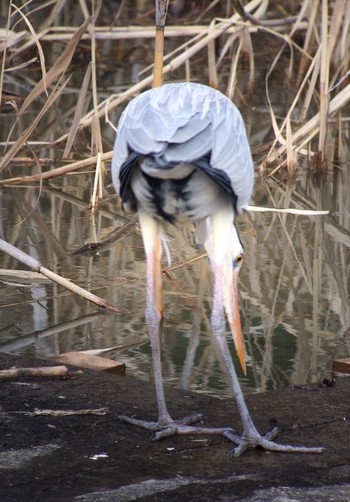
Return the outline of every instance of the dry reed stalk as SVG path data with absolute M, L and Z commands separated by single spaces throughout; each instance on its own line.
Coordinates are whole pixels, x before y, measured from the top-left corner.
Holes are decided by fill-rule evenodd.
M 28 18 L 22 11 L 22 10 L 16 7 L 12 1 L 11 3 L 12 7 L 22 18 L 26 24 L 32 36 L 33 43 L 36 45 L 38 52 L 39 59 L 42 75 L 42 79 L 45 93 L 48 95 L 47 86 L 47 76 L 46 71 L 45 58 L 39 38 Z
M 226 92 L 227 97 L 231 100 L 233 100 L 234 93 L 235 91 L 235 87 L 237 80 L 237 68 L 242 46 L 241 40 L 239 39 L 237 50 L 233 53 L 231 61 L 231 64 L 229 76 Z
M 310 142 L 313 137 L 317 135 L 320 125 L 320 113 L 316 113 L 309 121 L 301 126 L 298 130 L 293 133 L 292 139 L 294 151 L 298 152 Z M 350 84 L 349 84 L 341 90 L 329 103 L 329 117 L 338 111 L 350 101 Z M 266 159 L 260 168 L 264 169 L 281 157 L 286 153 L 286 146 L 283 145 L 273 152 Z M 272 175 L 279 167 L 278 165 L 270 175 Z
M 253 93 L 254 82 L 255 76 L 255 67 L 254 52 L 251 34 L 249 30 L 246 28 L 241 32 L 242 49 L 244 53 L 248 55 L 249 65 L 249 78 L 247 90 L 249 96 Z
M 106 40 L 123 40 L 150 39 L 154 38 L 154 28 L 150 26 L 141 27 L 132 25 L 123 27 L 113 27 L 95 26 L 95 39 L 101 41 Z M 177 38 L 200 37 L 208 33 L 208 25 L 195 25 L 183 26 L 169 25 L 166 29 L 166 34 L 167 38 Z M 70 41 L 75 30 L 73 27 L 52 27 L 40 35 L 40 40 L 47 42 L 60 42 L 64 43 Z M 20 38 L 18 33 L 14 33 L 11 41 L 11 45 L 18 43 L 18 39 L 25 38 L 28 34 L 21 31 Z M 90 41 L 90 34 L 84 33 L 81 39 L 83 41 Z M 235 27 L 227 27 L 227 34 L 235 33 Z M 33 41 L 30 41 L 30 45 L 34 45 Z
M 317 162 L 317 168 L 320 172 L 324 172 L 326 168 L 326 144 L 328 120 L 329 94 L 329 80 L 330 58 L 329 60 L 330 52 L 328 42 L 328 0 L 322 0 L 321 33 L 321 56 L 320 79 L 320 117 L 318 149 Z
M 198 41 L 205 35 L 209 32 L 208 26 L 204 26 L 202 30 L 198 33 L 193 36 L 190 40 L 186 41 L 178 46 L 173 50 L 167 54 L 163 58 L 163 64 L 172 60 L 177 55 L 187 50 L 194 44 Z M 153 63 L 146 67 L 137 74 L 141 77 L 144 74 L 146 74 L 153 69 L 154 65 Z M 210 24 L 209 28 L 212 24 L 214 28 L 217 19 L 214 19 Z M 172 26 L 167 26 L 167 38 L 169 38 L 168 33 Z M 235 31 L 236 29 L 234 26 L 233 30 Z M 228 32 L 230 29 L 228 27 Z
M 6 58 L 7 54 L 7 49 L 12 45 L 9 41 L 10 37 L 9 38 L 10 30 L 10 24 L 11 6 L 11 2 L 9 2 L 8 11 L 8 13 L 6 25 L 6 34 L 5 38 L 4 43 L 0 45 L 0 51 L 3 51 L 3 55 L 1 63 L 0 82 L 0 105 L 2 102 L 3 80 L 5 69 Z
M 216 61 L 215 40 L 211 40 L 208 44 L 208 82 L 210 86 L 216 89 L 218 88 L 218 78 L 217 74 Z M 212 28 L 214 27 L 214 20 L 210 23 L 209 27 Z
M 64 50 L 55 63 L 46 74 L 46 79 L 42 78 L 29 94 L 23 103 L 20 112 L 22 115 L 24 112 L 35 99 L 42 94 L 46 88 L 63 75 L 64 75 L 68 68 L 75 53 L 76 48 L 82 36 L 89 24 L 90 20 L 88 18 L 76 31 L 72 38 Z
M 88 24 L 88 19 L 76 32 L 63 52 L 49 71 L 44 73 L 42 78 L 25 99 L 18 114 L 18 121 L 31 103 L 44 92 L 47 92 L 47 87 L 58 79 L 58 82 L 41 110 L 33 121 L 6 153 L 0 163 L 0 173 L 12 159 L 27 140 L 43 116 L 60 95 L 69 81 L 69 77 L 59 86 L 75 52 L 76 47 L 80 39 Z
M 344 17 L 343 28 L 338 47 L 339 51 L 340 73 L 342 75 L 349 74 L 350 60 L 350 43 L 349 39 L 350 27 L 350 0 L 348 0 L 344 8 Z
M 267 93 L 267 98 L 269 103 L 271 119 L 275 135 L 275 139 L 267 158 L 262 167 L 266 167 L 270 163 L 271 155 L 276 161 L 279 153 L 282 159 L 275 170 L 285 166 L 293 171 L 291 159 L 307 145 L 315 135 L 319 134 L 318 141 L 318 152 L 315 158 L 319 164 L 319 168 L 326 168 L 326 144 L 329 118 L 330 114 L 329 101 L 329 75 L 331 64 L 336 65 L 332 83 L 339 77 L 338 69 L 341 65 L 337 63 L 336 54 L 340 52 L 338 45 L 343 42 L 342 31 L 347 21 L 346 12 L 346 5 L 350 4 L 350 0 L 337 0 L 332 7 L 332 18 L 328 14 L 328 0 L 322 0 L 321 21 L 321 32 L 318 34 L 316 21 L 318 14 L 317 3 L 304 0 L 298 17 L 299 21 L 293 26 L 289 35 L 285 37 L 286 42 L 290 43 L 293 35 L 297 30 L 303 16 L 309 12 L 310 21 L 307 25 L 305 40 L 299 67 L 298 83 L 306 71 L 302 84 L 298 85 L 297 92 L 282 124 L 279 128 Z M 295 143 L 296 135 L 291 135 L 291 119 L 293 110 L 299 107 L 302 99 L 304 100 L 299 113 L 301 120 L 305 120 L 313 99 L 318 97 L 316 87 L 318 83 L 320 91 L 318 123 L 317 128 L 313 131 L 299 143 Z M 321 40 L 321 44 L 313 58 L 306 52 L 319 42 L 318 35 Z M 271 74 L 280 56 L 281 50 L 272 64 L 267 77 Z M 275 151 L 274 150 L 278 142 L 284 146 Z M 287 143 L 283 136 L 285 130 L 289 139 Z M 310 63 L 306 70 L 306 64 L 309 59 Z
M 303 49 L 300 60 L 297 78 L 297 87 L 298 87 L 305 73 L 308 62 L 309 57 L 308 57 L 310 46 L 312 42 L 312 38 L 314 35 L 314 31 L 316 23 L 316 19 L 319 7 L 318 3 L 311 0 L 307 0 L 303 2 L 302 8 L 305 12 L 309 12 L 309 17 L 308 15 L 309 22 L 307 23 L 306 32 L 304 39 Z
M 61 94 L 68 83 L 71 77 L 67 77 L 61 84 L 61 78 L 54 88 L 43 107 L 33 121 L 15 142 L 2 158 L 0 162 L 0 173 L 7 165 L 22 147 L 36 127 L 39 122 L 48 110 Z M 22 110 L 20 113 L 22 114 Z
M 4 240 L 0 239 L 0 250 L 28 266 L 30 268 L 43 275 L 52 281 L 75 293 L 89 301 L 93 302 L 100 307 L 110 310 L 117 313 L 122 313 L 121 309 L 111 304 L 105 300 L 95 295 L 66 279 L 46 268 L 42 266 L 40 262 Z
M 163 77 L 167 74 L 172 72 L 184 64 L 189 59 L 201 50 L 207 47 L 208 43 L 224 34 L 233 25 L 239 22 L 239 16 L 235 13 L 231 18 L 219 22 L 215 28 L 210 30 L 207 28 L 201 39 L 196 41 L 188 50 L 174 58 L 163 67 Z M 131 86 L 130 88 L 116 96 L 112 96 L 100 103 L 98 107 L 98 116 L 100 117 L 109 113 L 127 100 L 151 85 L 153 81 L 153 76 L 151 75 L 139 82 Z M 251 11 L 258 8 L 263 3 L 262 0 L 251 0 L 245 7 L 245 11 Z M 92 120 L 93 112 L 88 112 L 81 120 L 79 124 L 82 127 L 90 126 Z M 57 142 L 65 141 L 67 137 L 66 133 L 58 139 Z M 236 27 L 235 30 L 240 29 L 240 27 Z
M 275 135 L 275 138 L 268 154 L 266 162 L 268 162 L 269 157 L 276 147 L 277 143 L 287 146 L 287 142 L 283 136 L 283 132 L 286 128 L 289 121 L 290 124 L 291 117 L 294 111 L 299 104 L 303 92 L 308 84 L 309 84 L 301 113 L 305 116 L 309 108 L 311 99 L 313 96 L 319 72 L 319 69 L 320 49 L 317 53 L 315 59 L 303 52 L 303 57 L 308 59 L 310 61 L 310 65 L 304 78 L 302 84 L 297 87 L 297 92 L 292 102 L 280 127 L 278 125 L 269 96 L 268 85 L 268 81 L 272 72 L 273 72 L 284 50 L 284 46 L 283 45 L 275 58 L 274 58 L 266 77 L 266 94 L 269 106 L 271 120 Z M 282 164 L 290 167 L 291 172 L 295 171 L 292 167 L 293 162 L 289 161 L 293 157 L 295 161 L 295 151 L 292 156 L 292 150 L 294 146 L 291 135 L 289 130 L 288 136 L 289 140 L 288 144 L 289 152 L 289 157 Z M 291 38 L 295 30 L 294 26 L 289 36 L 284 36 L 285 43 L 287 43 L 292 51 L 293 47 L 297 49 L 297 47 Z M 291 76 L 292 71 L 291 63 L 289 72 Z M 312 77 L 310 83 L 309 82 L 309 77 L 312 72 Z M 267 30 L 272 34 L 271 30 Z
M 102 166 L 102 153 L 98 151 L 97 155 L 97 159 L 94 178 L 93 188 L 90 203 L 90 207 L 93 215 L 95 213 L 97 208 L 98 198 L 101 200 L 103 195 L 102 194 L 102 189 L 103 185 L 102 178 L 103 180 L 102 173 L 105 170 Z M 99 190 L 99 196 L 96 195 Z
M 190 59 L 188 59 L 185 63 L 185 78 L 186 82 L 189 82 L 191 79 L 191 68 Z
M 94 21 L 96 20 L 102 4 L 102 0 L 98 0 L 95 7 L 94 1 L 92 4 L 92 21 L 89 26 L 89 30 L 91 38 L 91 69 L 92 85 L 93 107 L 95 119 L 93 122 L 94 126 L 92 129 L 92 141 L 95 145 L 95 150 L 92 146 L 92 152 L 97 154 L 97 163 L 95 173 L 95 179 L 91 199 L 91 205 L 92 213 L 96 212 L 98 198 L 102 200 L 103 192 L 103 178 L 102 173 L 105 172 L 105 166 L 102 160 L 103 146 L 102 136 L 100 123 L 97 112 L 98 104 L 98 91 L 97 78 L 96 55 L 96 40 L 94 28 Z
M 350 7 L 350 3 L 345 0 L 336 0 L 334 4 L 332 16 L 330 20 L 329 27 L 328 45 L 329 57 L 330 62 L 333 62 L 333 67 L 332 76 L 330 79 L 330 86 L 333 87 L 341 74 L 342 64 L 348 52 L 343 45 L 342 50 L 338 45 L 343 42 L 342 37 L 343 25 L 345 29 L 346 9 Z
M 325 215 L 329 214 L 329 210 L 310 210 L 306 209 L 288 208 L 271 207 L 251 206 L 247 206 L 246 210 L 249 212 L 265 212 L 282 213 L 295 215 L 312 216 Z
M 295 163 L 295 155 L 293 147 L 292 138 L 292 131 L 290 119 L 290 115 L 288 114 L 287 124 L 286 131 L 286 142 L 287 164 L 287 168 L 288 172 L 290 175 L 294 175 L 296 166 Z
M 163 58 L 168 62 L 163 70 L 163 76 L 184 64 L 186 65 L 186 78 L 190 78 L 190 58 L 200 50 L 206 47 L 208 52 L 210 82 L 217 86 L 217 65 L 215 61 L 215 39 L 225 33 L 232 33 L 232 39 L 225 45 L 228 50 L 240 32 L 239 50 L 248 52 L 250 67 L 250 86 L 254 76 L 254 55 L 252 50 L 251 35 L 257 30 L 265 30 L 277 37 L 283 38 L 290 46 L 292 55 L 290 59 L 290 73 L 293 65 L 293 36 L 300 30 L 306 30 L 305 39 L 299 70 L 299 79 L 307 72 L 282 125 L 278 125 L 273 111 L 270 105 L 271 118 L 277 141 L 282 142 L 282 147 L 269 153 L 265 166 L 279 151 L 283 158 L 279 166 L 286 165 L 292 172 L 294 168 L 295 156 L 319 131 L 318 152 L 325 161 L 325 146 L 329 113 L 329 88 L 331 83 L 335 89 L 344 77 L 344 61 L 349 61 L 350 57 L 348 31 L 350 25 L 349 0 L 335 0 L 332 5 L 332 18 L 328 14 L 329 1 L 322 0 L 322 11 L 320 16 L 315 2 L 304 0 L 291 28 L 286 30 L 284 20 L 261 21 L 268 8 L 268 0 L 252 0 L 243 8 L 241 2 L 233 2 L 245 21 L 243 22 L 237 14 L 210 26 L 174 27 L 167 28 L 167 36 L 188 36 L 190 32 L 198 34 L 192 39 L 183 44 L 181 53 L 171 59 Z M 112 28 L 95 26 L 96 14 L 101 4 L 100 0 L 90 20 L 86 0 L 80 0 L 80 7 L 89 25 L 89 30 L 66 27 L 52 27 L 49 22 L 43 23 L 37 33 L 27 24 L 29 30 L 25 44 L 17 48 L 21 53 L 28 44 L 37 44 L 41 66 L 45 67 L 39 48 L 43 40 L 59 40 L 61 36 L 71 39 L 59 61 L 62 68 L 52 67 L 35 87 L 26 100 L 20 112 L 25 111 L 33 100 L 46 90 L 48 86 L 65 73 L 79 40 L 90 39 L 92 66 L 94 66 L 96 40 L 105 38 L 142 37 L 151 37 L 152 28 Z M 98 118 L 110 111 L 152 83 L 152 76 L 147 77 L 124 92 L 98 104 L 97 95 L 96 72 L 93 67 L 92 74 L 94 105 L 92 110 L 82 118 L 83 97 L 81 103 L 81 110 L 75 112 L 71 130 L 55 142 L 67 141 L 65 153 L 70 151 L 76 134 L 80 127 L 85 127 L 93 124 L 93 139 L 97 154 L 102 151 L 101 135 L 98 131 L 99 125 Z M 319 128 L 296 142 L 297 134 L 291 134 L 291 125 L 292 113 L 304 98 L 301 117 L 306 118 L 316 91 L 317 82 L 320 87 L 320 105 Z M 230 77 L 228 84 L 228 94 L 232 97 L 235 86 L 238 52 L 232 62 Z M 319 36 L 322 42 L 320 51 L 327 51 L 326 58 L 319 52 L 312 59 L 311 52 Z M 168 1 L 160 0 L 155 4 L 160 6 L 158 19 L 166 12 Z M 0 163 L 0 169 L 16 154 L 10 150 Z M 330 83 L 329 73 L 332 57 L 334 61 L 335 69 Z M 271 67 L 271 72 L 279 59 L 283 48 Z M 320 17 L 322 21 L 320 34 L 317 22 Z M 156 49 L 158 56 L 158 65 L 160 51 Z M 93 198 L 97 201 L 97 192 Z M 98 179 L 94 185 L 99 186 Z M 308 23 L 304 22 L 308 15 Z M 38 174 L 35 179 L 41 179 Z
M 155 42 L 154 61 L 153 87 L 160 87 L 163 83 L 163 68 L 164 46 L 164 35 L 165 25 L 169 2 L 169 0 L 156 0 L 155 4 L 156 6 L 155 12 L 156 12 L 155 24 L 156 24 Z
M 72 122 L 67 138 L 67 140 L 63 155 L 63 159 L 67 159 L 69 156 L 77 134 L 79 129 L 79 122 L 81 117 L 82 117 L 84 105 L 87 95 L 89 83 L 91 75 L 91 63 L 89 63 L 86 71 L 78 97 L 77 103 L 75 107 L 74 114 Z
M 163 84 L 163 66 L 164 44 L 164 26 L 162 27 L 157 26 L 156 29 L 155 43 L 154 66 L 154 70 L 152 86 L 157 88 Z
M 89 158 L 85 159 L 54 169 L 38 174 L 27 176 L 18 177 L 0 180 L 0 185 L 3 185 L 15 183 L 29 183 L 33 182 L 44 181 L 87 167 L 95 165 L 98 159 L 97 155 Z M 105 153 L 101 155 L 101 161 L 110 161 L 112 158 L 112 151 Z
M 277 142 L 283 145 L 287 145 L 286 140 L 283 135 L 283 131 L 287 126 L 288 120 L 290 123 L 290 118 L 294 110 L 298 103 L 299 98 L 303 89 L 303 86 L 300 87 L 280 127 L 278 125 L 272 105 L 270 100 L 268 84 L 270 76 L 276 67 L 284 50 L 284 44 L 277 54 L 272 63 L 267 73 L 265 80 L 266 94 L 271 120 L 272 126 L 274 131 L 275 137 L 267 157 L 268 158 L 273 150 L 275 149 Z M 294 44 L 291 38 L 285 36 L 284 39 L 286 44 L 288 44 L 292 53 L 292 48 Z M 289 133 L 289 148 L 292 148 L 293 146 L 291 142 L 291 136 Z M 304 82 L 306 85 L 306 76 Z
M 306 73 L 303 81 L 300 87 L 303 90 L 308 82 L 308 88 L 307 86 L 305 97 L 302 104 L 300 111 L 299 119 L 301 122 L 305 121 L 308 112 L 311 104 L 312 99 L 314 99 L 315 91 L 319 74 L 320 67 L 321 53 L 321 47 L 319 47 Z M 311 78 L 309 78 L 311 74 Z
M 194 23 L 197 24 L 201 21 L 204 16 L 207 15 L 208 12 L 220 2 L 220 0 L 212 0 L 212 2 L 208 5 L 210 6 L 205 7 L 198 17 L 195 19 Z

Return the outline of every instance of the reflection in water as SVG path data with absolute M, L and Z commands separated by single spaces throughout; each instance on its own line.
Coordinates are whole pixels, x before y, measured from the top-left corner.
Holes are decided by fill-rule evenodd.
M 44 188 L 35 206 L 37 189 L 14 188 L 2 192 L 1 207 L 5 235 L 10 242 L 39 259 L 43 264 L 111 302 L 126 309 L 127 313 L 121 315 L 98 312 L 96 307 L 48 282 L 21 284 L 1 277 L 0 317 L 1 339 L 0 349 L 28 355 L 49 356 L 66 351 L 118 347 L 105 355 L 126 363 L 128 374 L 145 379 L 151 378 L 150 351 L 144 318 L 145 296 L 145 263 L 141 238 L 138 228 L 111 247 L 93 256 L 69 255 L 65 253 L 91 240 L 104 238 L 116 225 L 122 225 L 126 218 L 116 206 L 116 200 L 111 187 L 103 207 L 94 221 L 90 216 L 85 188 L 89 175 L 67 176 L 61 189 Z M 349 356 L 349 217 L 346 222 L 342 211 L 342 219 L 348 226 L 340 225 L 338 212 L 325 218 L 257 213 L 250 213 L 240 219 L 240 232 L 246 248 L 246 259 L 240 275 L 240 307 L 248 357 L 248 376 L 240 375 L 246 391 L 261 391 L 288 385 L 317 381 L 329 371 L 332 358 Z M 164 373 L 167 382 L 183 387 L 225 396 L 229 394 L 215 351 L 210 342 L 210 305 L 212 294 L 212 279 L 205 257 L 195 261 L 190 260 L 203 253 L 190 247 L 174 228 L 169 228 L 172 267 L 164 275 L 165 316 L 163 346 Z M 269 200 L 282 208 L 290 198 L 299 207 L 329 207 L 329 187 L 317 187 L 301 178 L 295 187 L 286 187 L 272 180 L 257 184 L 253 203 L 260 204 Z M 20 268 L 21 264 L 2 254 L 0 268 Z M 20 224 L 25 212 L 27 220 Z
M 246 258 L 240 274 L 240 306 L 248 359 L 246 376 L 240 375 L 243 388 L 248 392 L 264 390 L 316 381 L 329 371 L 333 358 L 350 356 L 350 155 L 349 142 L 344 141 L 342 167 L 336 166 L 324 183 L 315 183 L 305 166 L 300 166 L 297 179 L 287 184 L 280 178 L 257 179 L 253 201 L 257 205 L 319 209 L 330 209 L 328 217 L 311 217 L 251 212 L 239 220 L 240 234 L 246 249 Z M 137 228 L 114 245 L 91 256 L 66 254 L 86 243 L 102 240 L 117 226 L 122 226 L 129 218 L 121 212 L 107 175 L 103 202 L 94 217 L 89 210 L 93 173 L 86 172 L 65 176 L 51 181 L 50 186 L 0 187 L 0 236 L 34 257 L 47 267 L 126 310 L 122 315 L 99 312 L 96 307 L 41 278 L 27 283 L 0 275 L 0 349 L 28 355 L 49 356 L 67 351 L 112 348 L 106 355 L 125 363 L 129 375 L 147 380 L 151 378 L 150 351 L 144 318 L 145 298 L 145 265 L 142 241 Z M 230 395 L 214 348 L 210 342 L 210 309 L 212 294 L 212 278 L 205 258 L 190 261 L 202 253 L 189 246 L 175 229 L 169 228 L 172 267 L 164 276 L 165 315 L 163 345 L 164 378 L 167 382 L 184 388 L 225 396 Z M 139 71 L 149 64 L 153 51 L 151 39 L 100 42 L 99 81 L 101 100 L 128 87 L 140 78 Z M 75 72 L 65 94 L 57 103 L 54 111 L 39 123 L 33 139 L 53 141 L 70 126 L 86 68 L 85 53 L 82 47 L 77 52 L 72 64 Z M 271 139 L 270 120 L 261 88 L 257 85 L 248 107 L 237 101 L 244 115 L 253 151 Z M 207 82 L 207 53 L 203 50 L 188 65 L 173 72 L 170 80 L 179 81 L 190 75 L 193 80 Z M 270 78 L 270 96 L 276 115 L 283 115 L 288 88 L 281 71 Z M 228 56 L 219 64 L 219 85 L 224 92 L 231 62 Z M 5 140 L 15 122 L 15 114 L 10 113 L 0 123 L 1 140 Z M 12 131 L 12 139 L 34 119 L 34 104 Z M 13 91 L 24 95 L 28 87 L 27 74 L 23 72 L 15 78 Z M 110 151 L 115 133 L 109 125 L 101 121 L 105 149 Z M 21 264 L 1 253 L 0 269 L 22 269 Z M 35 148 L 38 158 L 54 158 L 57 152 L 44 146 Z M 5 177 L 27 172 L 28 167 L 14 163 L 5 172 Z M 242 65 L 238 86 L 244 96 L 248 70 Z M 264 81 L 265 65 L 255 73 L 257 82 Z M 167 41 L 166 52 L 180 44 L 175 38 Z M 87 93 L 84 113 L 92 108 L 92 97 Z M 87 148 L 90 140 L 83 137 L 76 150 Z M 122 110 L 120 107 L 109 117 L 115 124 Z M 137 12 L 147 12 L 145 2 L 137 2 Z M 349 138 L 349 122 L 343 124 L 343 138 Z M 181 1 L 177 10 L 181 15 Z

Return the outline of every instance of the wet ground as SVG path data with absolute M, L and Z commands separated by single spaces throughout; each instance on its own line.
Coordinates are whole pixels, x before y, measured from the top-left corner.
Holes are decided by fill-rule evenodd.
M 1 381 L 0 390 L 1 413 L 0 424 L 2 443 L 0 454 L 0 498 L 1 502 L 24 501 L 127 501 L 134 500 L 157 501 L 287 501 L 350 501 L 350 378 L 338 378 L 332 386 L 306 386 L 293 389 L 289 388 L 248 396 L 247 401 L 259 431 L 265 432 L 277 423 L 281 430 L 279 440 L 284 443 L 325 446 L 326 450 L 321 454 L 282 454 L 253 450 L 236 459 L 230 454 L 231 444 L 221 437 L 194 436 L 169 438 L 152 443 L 148 432 L 117 421 L 116 417 L 121 412 L 152 419 L 156 416 L 154 389 L 151 384 L 130 378 L 98 372 L 84 370 L 81 376 L 67 379 L 47 378 L 31 378 Z M 203 412 L 206 426 L 240 426 L 239 418 L 232 400 L 221 400 L 211 397 L 168 388 L 167 393 L 171 413 L 177 418 L 192 412 Z M 108 406 L 109 412 L 103 415 L 32 416 L 35 409 L 68 410 L 96 409 Z M 53 362 L 0 353 L 0 368 L 49 365 Z

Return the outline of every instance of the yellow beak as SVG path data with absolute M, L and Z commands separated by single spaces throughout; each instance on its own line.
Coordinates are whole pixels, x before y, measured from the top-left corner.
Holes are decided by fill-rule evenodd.
M 228 291 L 226 290 L 227 295 L 225 295 L 225 308 L 227 316 L 231 331 L 234 340 L 236 351 L 243 371 L 246 375 L 246 368 L 244 348 L 243 337 L 238 303 L 237 272 L 232 271 L 232 283 L 228 285 Z

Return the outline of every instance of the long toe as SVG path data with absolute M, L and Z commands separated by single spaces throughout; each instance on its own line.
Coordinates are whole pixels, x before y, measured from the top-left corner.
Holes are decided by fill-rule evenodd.
M 123 415 L 118 415 L 118 420 L 152 431 L 156 434 L 152 435 L 152 440 L 157 440 L 176 435 L 196 435 L 200 434 L 211 435 L 215 434 L 220 435 L 234 435 L 233 429 L 227 428 L 213 428 L 196 425 L 191 425 L 202 420 L 203 416 L 200 414 L 194 414 L 174 422 L 171 418 L 166 421 L 157 421 L 159 422 L 142 420 Z
M 233 455 L 237 457 L 249 449 L 257 447 L 260 447 L 268 451 L 286 452 L 295 453 L 322 453 L 325 449 L 322 447 L 315 447 L 297 446 L 281 444 L 271 441 L 278 435 L 278 428 L 275 428 L 262 437 L 257 431 L 244 434 L 240 437 L 230 432 L 223 433 L 225 437 L 237 445 L 233 450 Z

